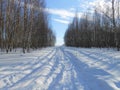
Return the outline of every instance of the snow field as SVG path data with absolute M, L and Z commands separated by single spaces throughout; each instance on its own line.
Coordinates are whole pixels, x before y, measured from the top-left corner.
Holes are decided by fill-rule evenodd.
M 120 90 L 120 56 L 120 52 L 104 49 L 89 49 L 81 48 L 61 47 L 53 47 L 51 48 L 47 48 L 31 52 L 31 53 L 23 54 L 17 53 L 18 54 L 13 53 L 11 54 L 1 54 L 0 57 L 0 90 Z

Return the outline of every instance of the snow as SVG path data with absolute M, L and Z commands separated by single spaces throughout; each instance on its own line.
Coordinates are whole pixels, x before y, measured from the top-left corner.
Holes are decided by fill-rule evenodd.
M 82 48 L 62 47 L 48 47 L 50 48 L 45 48 L 40 50 L 34 51 L 30 53 L 23 54 L 20 52 L 13 52 L 8 54 L 2 53 L 0 55 L 0 90 L 120 90 L 120 52 L 110 49 L 98 49 L 94 48 L 90 49 Z

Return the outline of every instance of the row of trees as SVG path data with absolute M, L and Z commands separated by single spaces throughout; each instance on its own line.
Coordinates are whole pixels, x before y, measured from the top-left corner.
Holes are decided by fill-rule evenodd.
M 88 12 L 82 15 L 81 19 L 80 20 L 77 16 L 77 13 L 72 22 L 69 26 L 65 34 L 64 41 L 65 41 L 65 45 L 67 46 L 84 47 L 109 47 L 107 48 L 113 47 L 117 47 L 118 51 L 120 47 L 120 11 L 119 6 L 120 6 L 119 2 L 120 2 L 119 0 L 111 0 L 111 3 L 109 0 L 108 2 L 104 7 L 104 9 L 100 8 L 102 9 L 96 7 L 94 13 L 92 14 L 88 13 Z M 108 4 L 109 2 L 109 6 Z
M 53 46 L 55 43 L 55 35 L 51 29 L 48 20 L 48 16 L 46 12 L 44 11 L 45 5 L 44 0 L 0 0 L 0 46 L 1 50 L 6 50 L 6 52 L 12 51 L 13 49 L 18 48 L 18 47 L 23 48 L 23 52 L 29 51 L 30 48 L 37 48 L 49 46 Z

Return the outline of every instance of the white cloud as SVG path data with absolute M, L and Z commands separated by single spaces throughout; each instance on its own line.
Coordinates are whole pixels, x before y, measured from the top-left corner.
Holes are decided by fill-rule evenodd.
M 54 21 L 65 24 L 69 24 L 70 22 L 70 21 L 58 19 L 53 19 Z
M 90 6 L 90 8 L 93 8 L 91 9 L 93 12 L 95 8 L 99 11 L 99 13 L 102 13 L 108 11 L 108 8 L 111 9 L 112 6 L 111 0 L 96 0 L 92 2 L 89 2 L 89 6 Z M 117 8 L 116 9 L 117 9 Z M 110 12 L 109 12 L 110 13 Z M 109 15 L 110 15 L 110 14 Z
M 58 9 L 46 8 L 45 11 L 50 14 L 55 15 L 59 16 L 57 17 L 59 18 L 53 18 L 53 22 L 54 21 L 64 24 L 67 24 L 68 25 L 75 16 L 75 9 L 73 8 L 69 8 L 72 10 Z M 81 12 L 77 12 L 78 19 L 79 18 L 81 17 L 83 13 Z M 73 10 L 74 10 L 74 11 L 73 12 Z
M 58 15 L 59 17 L 64 19 L 73 18 L 75 16 L 75 12 L 63 9 L 56 9 L 46 8 L 45 11 L 49 13 L 54 15 Z M 78 13 L 79 18 L 82 14 L 83 13 Z
M 75 11 L 76 9 L 72 7 L 71 9 L 70 7 L 70 11 Z
M 89 0 L 85 0 L 84 3 L 80 4 L 80 7 L 83 11 L 83 12 L 90 11 L 88 12 L 93 12 L 95 8 L 105 9 L 104 8 L 105 5 L 109 5 L 109 1 L 106 2 L 106 0 L 92 0 L 94 1 Z M 80 1 L 78 2 L 80 3 Z
M 51 14 L 58 15 L 63 18 L 72 17 L 76 16 L 75 15 L 74 12 L 69 11 L 64 9 L 53 9 L 47 8 L 44 10 Z
M 105 7 L 103 6 L 107 4 L 106 3 L 105 0 L 96 0 L 92 2 L 89 2 L 89 6 L 95 7 L 99 6 L 97 7 L 101 6 L 99 7 Z

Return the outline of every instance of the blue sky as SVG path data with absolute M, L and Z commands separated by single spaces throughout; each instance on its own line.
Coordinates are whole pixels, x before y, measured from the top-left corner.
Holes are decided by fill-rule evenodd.
M 99 3 L 103 4 L 104 0 L 46 0 L 46 9 L 47 11 L 50 15 L 50 23 L 54 32 L 56 33 L 56 38 L 57 40 L 56 45 L 60 45 L 64 44 L 64 35 L 69 23 L 70 23 L 75 15 L 76 10 L 77 11 L 79 15 L 79 18 L 82 14 L 82 13 L 86 11 L 87 10 L 91 11 L 93 10 L 92 7 L 93 7 L 98 3 Z

